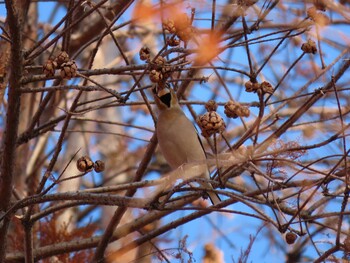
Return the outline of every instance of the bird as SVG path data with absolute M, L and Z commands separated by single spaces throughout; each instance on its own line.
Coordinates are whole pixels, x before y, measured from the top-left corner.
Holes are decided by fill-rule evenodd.
M 153 89 L 156 104 L 159 110 L 158 119 L 156 125 L 156 133 L 160 150 L 165 159 L 173 170 L 174 170 L 185 164 L 193 162 L 200 162 L 206 160 L 206 155 L 196 129 L 192 122 L 185 115 L 180 106 L 176 95 L 173 89 L 166 85 L 167 86 L 159 90 Z M 214 206 L 221 202 L 220 197 L 214 191 L 208 191 L 207 194 Z M 212 185 L 208 182 L 197 182 L 203 187 L 209 189 L 213 189 Z M 210 179 L 210 175 L 207 166 L 201 177 L 206 179 Z

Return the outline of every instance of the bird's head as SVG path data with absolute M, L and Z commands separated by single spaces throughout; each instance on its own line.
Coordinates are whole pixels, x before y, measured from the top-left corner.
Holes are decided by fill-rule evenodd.
M 164 110 L 176 107 L 179 107 L 177 98 L 175 92 L 172 90 L 168 84 L 166 87 L 160 89 L 157 87 L 154 88 L 153 91 L 155 99 L 155 101 L 157 105 L 160 110 Z

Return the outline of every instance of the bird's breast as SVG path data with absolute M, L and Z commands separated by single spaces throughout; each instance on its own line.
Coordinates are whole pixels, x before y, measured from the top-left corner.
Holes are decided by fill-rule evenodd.
M 176 168 L 182 165 L 182 164 L 194 161 L 205 160 L 205 154 L 199 141 L 198 136 L 194 127 L 191 121 L 185 116 L 183 112 L 175 114 L 173 114 L 169 111 L 170 112 L 162 112 L 158 119 L 156 130 L 160 149 L 164 156 L 167 161 L 172 168 Z

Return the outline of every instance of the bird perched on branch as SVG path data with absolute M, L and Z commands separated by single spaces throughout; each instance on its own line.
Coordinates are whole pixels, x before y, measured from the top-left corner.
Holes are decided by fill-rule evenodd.
M 172 169 L 176 169 L 183 165 L 194 162 L 195 163 L 202 162 L 203 171 L 200 176 L 206 179 L 210 179 L 208 168 L 205 163 L 206 155 L 196 130 L 191 121 L 186 117 L 179 104 L 175 93 L 169 86 L 161 89 L 153 89 L 156 104 L 160 111 L 156 127 L 157 136 L 160 149 L 166 160 Z M 207 193 L 212 203 L 215 205 L 221 201 L 218 195 L 212 191 L 208 191 Z M 211 184 L 202 181 L 198 183 L 203 187 L 209 189 L 213 189 Z

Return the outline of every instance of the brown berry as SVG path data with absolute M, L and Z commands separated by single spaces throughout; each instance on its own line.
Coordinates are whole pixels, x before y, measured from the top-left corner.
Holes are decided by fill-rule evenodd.
M 91 171 L 94 167 L 94 164 L 90 158 L 91 157 L 85 156 L 83 156 L 78 159 L 76 163 L 77 167 L 77 169 L 81 172 L 87 172 Z
M 99 160 L 97 160 L 96 162 L 95 160 L 94 167 L 95 172 L 99 173 L 104 171 L 105 169 L 105 163 L 103 161 Z
M 287 233 L 286 234 L 285 239 L 288 245 L 289 244 L 294 244 L 296 239 L 297 239 L 297 235 L 295 233 L 289 232 Z

